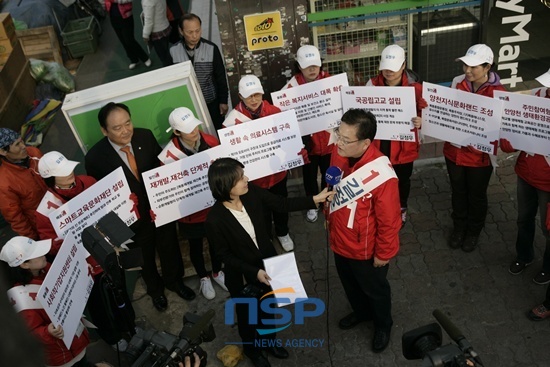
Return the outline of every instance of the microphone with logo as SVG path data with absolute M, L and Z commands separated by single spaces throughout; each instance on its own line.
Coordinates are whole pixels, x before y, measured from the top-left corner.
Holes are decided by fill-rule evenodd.
M 326 170 L 325 177 L 325 181 L 327 185 L 329 191 L 332 191 L 333 187 L 337 185 L 341 181 L 343 173 L 341 169 L 339 167 L 335 166 L 331 166 Z
M 341 169 L 339 167 L 335 166 L 331 166 L 326 170 L 325 177 L 325 181 L 327 185 L 328 191 L 332 191 L 334 186 L 338 185 L 342 178 L 343 173 Z M 325 203 L 325 210 L 330 204 L 327 200 Z

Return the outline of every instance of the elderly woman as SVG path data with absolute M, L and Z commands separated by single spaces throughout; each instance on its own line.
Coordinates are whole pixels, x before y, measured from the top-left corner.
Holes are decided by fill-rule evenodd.
M 262 214 L 265 206 L 276 212 L 296 211 L 315 208 L 334 194 L 326 189 L 312 197 L 301 197 L 289 199 L 275 195 L 266 190 L 254 185 L 249 185 L 248 178 L 244 173 L 244 166 L 238 161 L 231 158 L 222 158 L 215 161 L 208 170 L 209 186 L 216 201 L 206 219 L 206 231 L 208 240 L 218 258 L 225 264 L 226 284 L 232 298 L 247 297 L 242 292 L 245 287 L 257 289 L 260 293 L 271 291 L 269 280 L 271 279 L 264 269 L 263 259 L 277 255 L 264 223 Z M 248 321 L 248 310 L 245 304 L 236 304 L 238 329 L 244 345 L 244 352 L 252 361 L 255 367 L 271 366 L 257 345 L 270 345 L 267 351 L 276 358 L 288 358 L 288 353 L 284 348 L 260 339 L 275 339 L 275 333 L 261 336 L 256 333 L 256 328 L 263 325 L 250 325 Z M 274 317 L 261 311 L 258 306 L 257 314 L 259 321 Z

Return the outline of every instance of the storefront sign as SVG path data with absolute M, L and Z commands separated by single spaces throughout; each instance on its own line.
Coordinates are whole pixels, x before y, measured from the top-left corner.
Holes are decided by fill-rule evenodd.
M 462 146 L 471 146 L 485 153 L 496 155 L 497 151 L 502 110 L 502 104 L 499 100 L 438 85 L 425 82 L 423 86 L 423 97 L 428 102 L 428 107 L 423 110 L 422 120 L 423 118 L 422 132 L 426 135 Z
M 243 17 L 247 42 L 248 50 L 251 51 L 261 50 L 282 47 L 284 43 L 283 36 L 281 14 L 278 10 L 273 12 L 249 15 Z
M 377 130 L 375 138 L 379 140 L 392 140 L 414 142 L 416 139 L 412 118 L 416 116 L 416 104 L 414 87 L 378 87 L 369 86 L 365 87 L 342 87 L 342 97 L 343 113 L 352 108 L 364 109 L 371 112 L 376 116 Z
M 515 149 L 526 151 L 526 152 L 550 156 L 550 99 L 514 93 L 499 91 L 495 91 L 494 97 L 502 101 L 503 103 L 502 123 L 500 137 L 508 140 Z

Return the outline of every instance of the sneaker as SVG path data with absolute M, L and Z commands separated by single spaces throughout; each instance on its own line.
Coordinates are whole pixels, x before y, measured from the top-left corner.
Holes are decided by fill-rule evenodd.
M 209 277 L 205 277 L 200 279 L 200 291 L 206 299 L 210 300 L 214 298 L 215 298 L 216 294 L 211 281 Z
M 544 285 L 550 283 L 550 273 L 546 273 L 541 271 L 533 278 L 533 282 L 539 285 Z
M 116 344 L 111 345 L 112 347 L 115 351 L 124 352 L 127 350 L 128 346 L 128 342 L 124 339 L 120 339 Z
M 294 248 L 294 243 L 288 233 L 287 235 L 283 236 L 278 236 L 278 239 L 283 249 L 287 252 L 292 251 Z
M 402 225 L 401 227 L 402 229 L 405 224 L 407 220 L 407 208 L 401 208 L 401 213 Z
M 138 63 L 132 63 L 130 64 L 129 65 L 129 69 L 132 70 L 136 68 L 137 64 Z
M 309 211 L 308 209 L 306 216 L 306 220 L 311 223 L 316 222 L 318 218 L 318 209 L 310 209 Z
M 148 60 L 144 62 L 144 63 L 146 67 L 150 67 L 152 65 L 152 61 L 153 60 L 149 59 Z
M 225 285 L 225 276 L 224 272 L 220 270 L 217 274 L 217 276 L 213 274 L 212 278 L 223 290 L 228 291 L 228 289 Z
M 478 244 L 478 236 L 476 235 L 470 235 L 466 236 L 461 246 L 461 248 L 463 251 L 468 253 L 474 251 Z
M 531 320 L 536 321 L 540 321 L 550 317 L 550 309 L 546 308 L 543 303 L 539 305 L 535 306 L 532 310 L 529 311 L 528 316 Z
M 512 262 L 509 268 L 509 272 L 513 275 L 518 275 L 522 273 L 526 267 L 532 264 L 532 262 L 526 262 L 528 263 L 518 260 L 514 260 L 516 261 Z

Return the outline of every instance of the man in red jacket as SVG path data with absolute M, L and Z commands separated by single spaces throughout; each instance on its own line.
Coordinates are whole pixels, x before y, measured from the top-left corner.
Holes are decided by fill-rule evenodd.
M 4 218 L 11 226 L 14 232 L 21 236 L 25 236 L 34 239 L 38 239 L 38 235 L 34 213 L 47 189 L 46 184 L 38 173 L 37 164 L 42 154 L 39 149 L 32 147 L 26 147 L 19 134 L 9 128 L 0 128 L 0 210 Z
M 381 153 L 372 143 L 376 133 L 376 120 L 373 114 L 360 109 L 350 109 L 342 116 L 341 123 L 335 132 L 337 136 L 337 143 L 332 154 L 331 165 L 339 167 L 343 172 L 343 178 L 336 188 L 336 194 L 332 202 L 328 219 L 330 244 L 335 256 L 335 264 L 346 295 L 354 311 L 340 320 L 339 325 L 340 329 L 349 329 L 366 320 L 373 320 L 375 330 L 373 342 L 373 352 L 381 352 L 387 347 L 393 322 L 391 315 L 391 291 L 387 276 L 390 261 L 399 251 L 399 239 L 398 234 L 402 223 L 397 178 L 388 158 Z

